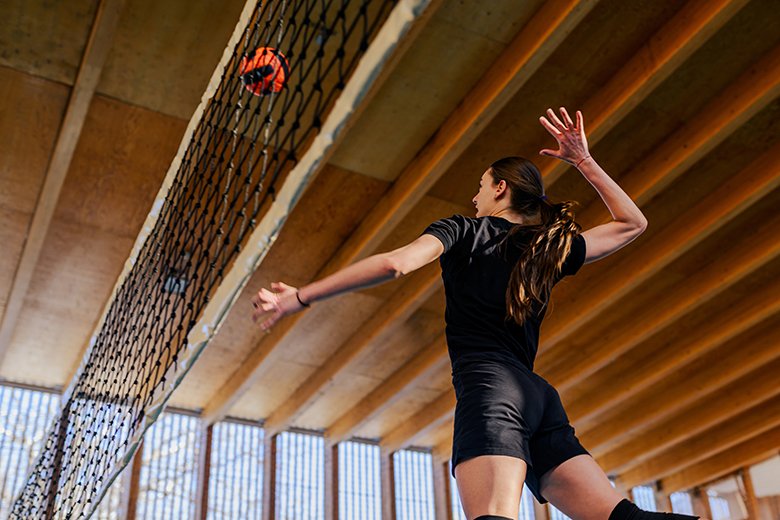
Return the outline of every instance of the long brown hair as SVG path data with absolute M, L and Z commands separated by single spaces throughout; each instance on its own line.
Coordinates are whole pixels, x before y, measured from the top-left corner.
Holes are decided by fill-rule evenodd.
M 524 223 L 514 226 L 505 238 L 505 242 L 513 240 L 514 235 L 522 232 L 530 234 L 530 240 L 522 252 L 511 274 L 506 294 L 507 319 L 512 319 L 521 326 L 531 314 L 533 302 L 546 303 L 564 262 L 570 251 L 573 239 L 581 231 L 581 226 L 575 222 L 572 209 L 578 202 L 572 201 L 553 203 L 546 198 L 540 172 L 532 162 L 520 157 L 506 157 L 491 164 L 490 171 L 495 184 L 504 179 L 510 190 L 510 208 L 523 217 Z

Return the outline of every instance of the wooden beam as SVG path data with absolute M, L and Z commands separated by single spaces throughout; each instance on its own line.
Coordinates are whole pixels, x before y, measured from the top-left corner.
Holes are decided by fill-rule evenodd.
M 53 216 L 61 190 L 77 144 L 113 38 L 125 0 L 102 0 L 98 6 L 79 69 L 56 141 L 24 246 L 11 287 L 0 327 L 0 364 L 13 338 L 13 334 Z
M 138 445 L 136 451 L 133 456 L 130 477 L 128 496 L 128 503 L 126 520 L 135 520 L 137 511 L 140 485 L 140 474 L 142 466 L 143 444 L 143 440 L 141 440 Z
M 325 520 L 339 520 L 339 467 L 338 444 L 326 442 L 324 448 L 325 452 L 324 459 L 324 504 Z
M 276 469 L 277 447 L 278 435 L 264 435 L 262 494 L 262 520 L 275 520 L 276 516 Z
M 707 519 L 713 518 L 708 495 L 701 488 L 696 487 L 691 494 L 694 515 Z
M 774 307 L 774 314 L 759 326 L 688 365 L 679 367 L 673 375 L 649 387 L 634 398 L 625 402 L 600 418 L 594 426 L 580 431 L 579 437 L 595 457 L 599 457 L 639 432 L 643 432 L 693 404 L 696 400 L 704 398 L 722 387 L 737 381 L 748 379 L 750 374 L 768 364 L 775 363 L 780 359 L 780 342 L 778 336 L 777 318 L 778 307 L 776 295 L 780 284 L 774 283 L 757 295 L 757 303 L 764 302 Z M 649 453 L 652 446 L 646 446 L 636 457 Z
M 198 506 L 195 517 L 203 520 L 207 520 L 208 516 L 209 492 L 209 486 L 211 470 L 211 456 L 213 436 L 213 425 L 206 425 L 203 431 L 201 440 L 200 461 L 198 473 L 199 475 L 197 486 L 196 498 Z
M 446 340 L 443 333 L 420 351 L 354 406 L 345 413 L 326 430 L 325 435 L 331 442 L 339 442 L 345 440 L 355 433 L 361 426 L 371 420 L 397 401 L 402 395 L 404 389 L 410 387 L 436 370 L 443 367 L 448 361 Z
M 360 326 L 327 360 L 320 368 L 309 377 L 265 420 L 264 427 L 268 433 L 277 433 L 285 429 L 317 399 L 331 387 L 340 373 L 344 370 L 379 337 L 392 331 L 406 321 L 441 285 L 441 276 L 438 264 L 434 263 L 412 275 L 390 298 L 381 308 Z
M 687 489 L 706 482 L 711 481 L 735 471 L 740 468 L 751 465 L 777 454 L 780 449 L 780 426 L 757 435 L 750 439 L 684 469 L 662 480 L 662 487 L 669 492 Z
M 716 0 L 694 0 L 689 2 L 657 32 L 645 42 L 638 52 L 590 99 L 580 108 L 587 118 L 588 139 L 591 149 L 636 107 L 745 5 L 747 1 Z M 535 159 L 548 188 L 571 166 L 558 160 L 545 157 Z
M 776 96 L 778 89 L 777 73 L 780 73 L 780 50 L 775 49 L 730 86 L 703 111 L 711 115 L 706 125 L 692 125 L 683 127 L 660 147 L 663 152 L 649 158 L 624 177 L 626 183 L 634 186 L 635 200 L 648 200 L 658 192 L 659 188 L 643 180 L 651 176 L 659 185 L 666 186 Z M 679 256 L 675 249 L 688 250 L 686 243 L 693 240 L 692 248 L 697 242 L 697 235 L 707 236 L 716 231 L 718 224 L 713 223 L 724 213 L 707 209 L 705 218 L 697 219 L 697 234 L 677 231 L 672 238 L 674 247 L 666 249 L 664 245 L 653 244 L 663 249 L 648 256 L 656 256 L 658 263 L 646 262 L 638 266 L 635 259 L 621 267 L 627 276 L 616 276 L 611 272 L 607 284 L 604 279 L 593 282 L 592 290 L 583 291 L 591 300 L 575 313 L 573 308 L 564 320 L 574 325 L 557 328 L 558 339 L 579 328 L 578 320 L 584 315 L 594 317 L 599 313 L 593 310 L 599 306 L 599 312 L 617 298 L 626 295 Z M 542 372 L 553 371 L 547 374 L 550 380 L 564 390 L 580 380 L 578 369 L 591 358 L 580 350 L 571 349 L 569 356 L 577 357 L 575 364 L 570 366 L 563 362 L 552 364 L 555 357 L 565 356 L 561 349 L 553 349 L 557 330 L 553 329 L 550 355 L 546 356 L 541 348 L 537 365 Z M 624 330 L 620 350 L 625 351 L 670 323 L 682 312 L 704 302 L 705 298 L 689 298 L 682 305 L 677 297 L 670 305 L 676 305 L 674 312 L 667 312 L 644 325 L 644 333 L 638 335 L 635 328 Z M 715 297 L 726 288 L 720 286 L 720 272 L 713 268 L 698 276 L 705 295 L 708 287 L 710 297 Z M 778 182 L 773 175 L 767 182 L 767 168 L 774 166 L 779 151 L 775 148 L 760 158 L 765 177 L 759 178 L 756 188 Z M 727 199 L 733 201 L 732 218 L 739 214 L 763 193 L 750 191 L 741 202 L 738 197 Z M 734 271 L 733 284 L 764 264 L 753 258 L 743 258 L 743 269 Z M 589 365 L 591 373 L 615 356 L 614 350 L 605 348 L 597 363 Z M 586 210 L 586 217 L 596 222 L 596 214 L 605 210 L 595 203 Z M 777 251 L 768 252 L 763 262 L 773 258 Z M 772 67 L 771 72 L 763 73 L 763 66 Z M 563 309 L 556 315 L 559 319 L 567 311 Z M 728 110 L 726 117 L 716 110 Z M 547 340 L 543 340 L 543 346 L 551 343 Z M 756 83 L 756 75 L 761 77 Z
M 741 242 L 745 249 L 730 248 L 715 261 L 686 279 L 685 285 L 678 291 L 668 293 L 654 303 L 646 312 L 632 320 L 628 320 L 602 341 L 584 344 L 566 351 L 559 351 L 554 365 L 541 370 L 552 384 L 560 387 L 558 392 L 569 390 L 575 383 L 583 380 L 576 367 L 566 364 L 584 362 L 582 370 L 591 376 L 608 363 L 676 322 L 683 316 L 726 294 L 746 278 L 773 262 L 780 253 L 780 240 L 775 228 L 765 225 L 755 232 L 756 244 L 746 236 Z M 758 243 L 758 235 L 769 241 L 764 243 Z
M 621 178 L 621 186 L 640 207 L 664 190 L 675 180 L 780 94 L 780 46 L 765 55 L 700 111 L 701 117 L 681 127 L 633 169 Z M 622 285 L 614 281 L 610 291 L 601 290 L 594 294 L 583 288 L 583 294 L 588 294 L 588 300 L 575 307 L 563 308 L 548 319 L 545 340 L 541 343 L 537 365 L 562 392 L 589 376 L 612 360 L 616 353 L 608 349 L 593 353 L 586 349 L 571 349 L 565 340 L 586 324 L 591 322 L 618 299 L 636 287 L 630 282 Z M 577 219 L 585 229 L 610 221 L 608 211 L 601 200 L 597 199 L 578 215 Z
M 754 327 L 765 329 L 763 321 L 776 322 L 780 304 L 776 295 L 767 290 L 756 294 L 743 306 L 735 304 L 694 334 L 681 337 L 672 344 L 646 342 L 643 355 L 619 357 L 606 369 L 598 373 L 592 384 L 593 391 L 586 391 L 578 387 L 562 396 L 570 418 L 581 431 L 589 431 L 620 416 L 620 427 L 612 429 L 612 439 L 618 438 L 635 429 L 634 419 L 649 420 L 648 414 L 630 413 L 629 407 L 638 412 L 646 410 L 645 406 L 656 408 L 658 392 L 670 387 L 690 389 L 683 399 L 692 399 L 703 392 L 713 390 L 713 384 L 721 385 L 737 378 L 780 355 L 780 351 L 762 337 L 751 331 Z M 589 398 L 604 404 L 598 408 L 588 404 Z M 614 394 L 614 398 L 606 398 L 604 386 Z M 743 336 L 757 339 L 752 343 L 743 343 Z M 622 374 L 617 371 L 618 367 L 630 370 L 631 374 Z M 675 399 L 674 404 L 681 407 L 686 401 Z
M 450 520 L 451 516 L 449 496 L 449 476 L 446 462 L 443 463 L 433 458 L 432 463 L 435 520 Z
M 384 520 L 396 520 L 395 491 L 395 471 L 393 454 L 380 446 L 380 471 L 382 512 L 381 517 Z
M 451 114 L 428 143 L 404 169 L 388 191 L 378 202 L 342 247 L 313 278 L 318 279 L 333 273 L 372 253 L 421 200 L 435 183 L 482 131 L 493 118 L 532 76 L 573 29 L 596 4 L 596 0 L 553 0 L 546 2 L 499 56 L 485 74 L 491 81 L 479 82 Z M 277 347 L 301 317 L 301 312 L 282 321 L 252 351 L 225 385 L 217 392 L 204 409 L 204 414 L 213 421 L 225 415 L 233 404 L 247 391 L 262 374 L 261 366 L 268 367 L 281 355 Z
M 393 452 L 413 444 L 415 439 L 439 426 L 443 422 L 451 419 L 454 412 L 455 400 L 455 393 L 451 390 L 447 390 L 432 402 L 423 406 L 421 410 L 415 414 L 381 439 L 380 443 L 386 450 Z
M 780 394 L 780 387 L 777 383 L 777 375 L 780 371 L 780 358 L 750 373 L 729 385 L 725 386 L 687 406 L 661 423 L 646 429 L 639 435 L 633 437 L 628 441 L 597 457 L 599 463 L 607 472 L 618 472 L 636 461 L 643 461 L 666 448 L 681 442 L 718 424 L 761 402 Z
M 546 504 L 540 504 L 534 497 L 533 501 L 534 513 L 534 520 L 550 520 L 550 510 Z
M 674 223 L 641 244 L 634 253 L 602 275 L 598 275 L 582 292 L 588 298 L 605 288 L 630 280 L 633 287 L 638 280 L 644 282 L 740 215 L 763 196 L 780 186 L 780 144 L 773 147 L 728 181 L 681 215 Z M 679 358 L 668 364 L 665 357 L 655 359 L 666 364 L 662 366 L 654 366 L 652 370 L 643 370 L 644 366 L 631 366 L 629 371 L 624 358 L 619 358 L 598 374 L 599 378 L 610 381 L 610 385 L 601 385 L 598 393 L 583 394 L 579 388 L 577 393 L 581 398 L 568 401 L 567 408 L 570 416 L 576 416 L 580 422 L 595 413 L 608 407 L 616 398 L 625 399 L 627 390 L 637 391 L 658 380 L 679 364 Z M 638 377 L 636 369 L 642 370 L 648 377 Z M 614 385 L 622 389 L 619 394 L 614 391 Z M 678 222 L 685 222 L 686 226 L 680 226 Z M 615 380 L 624 383 L 615 385 Z M 681 348 L 680 352 L 690 352 Z
M 749 467 L 744 467 L 739 470 L 739 474 L 744 486 L 744 497 L 748 518 L 758 519 L 760 511 L 758 501 L 756 496 L 752 478 Z
M 665 477 L 686 466 L 691 465 L 765 431 L 780 426 L 780 395 L 777 395 L 709 428 L 696 436 L 675 445 L 657 456 L 638 465 L 633 465 L 619 476 L 620 483 L 627 488 Z
M 597 118 L 589 127 L 591 143 L 603 136 L 689 55 L 705 41 L 718 28 L 743 6 L 745 2 L 690 2 L 678 15 L 658 32 L 648 46 L 642 48 L 634 57 L 606 87 L 585 104 L 584 110 L 598 114 Z M 666 261 L 659 261 L 654 272 L 647 275 L 655 274 L 688 249 L 682 246 L 682 251 L 677 253 L 681 246 L 698 235 L 685 233 L 686 227 L 674 245 L 665 250 L 667 254 Z M 554 181 L 567 166 L 554 166 L 542 166 L 547 182 Z M 723 223 L 722 214 L 716 214 L 713 221 Z M 632 265 L 626 272 L 637 273 L 637 265 Z M 749 204 L 745 204 L 733 213 L 737 214 Z M 657 61 L 649 60 L 652 65 L 648 66 L 648 60 L 651 55 Z M 709 234 L 702 233 L 702 239 Z M 665 258 L 656 252 L 657 257 Z

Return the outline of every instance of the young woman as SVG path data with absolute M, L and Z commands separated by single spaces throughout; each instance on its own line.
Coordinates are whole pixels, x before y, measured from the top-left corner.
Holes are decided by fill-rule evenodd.
M 559 150 L 544 149 L 540 153 L 574 164 L 599 193 L 614 220 L 580 233 L 580 227 L 573 219 L 570 202 L 554 203 L 547 200 L 539 171 L 531 162 L 514 156 L 496 161 L 483 174 L 475 197 L 476 219 L 457 215 L 430 224 L 416 240 L 396 250 L 363 259 L 323 279 L 298 289 L 280 282 L 271 284 L 271 290 L 261 289 L 253 299 L 254 318 L 266 332 L 285 315 L 296 313 L 315 301 L 398 278 L 440 258 L 446 297 L 446 333 L 457 400 L 455 415 L 452 463 L 463 508 L 469 520 L 516 519 L 524 481 L 542 504 L 548 500 L 573 519 L 611 520 L 694 517 L 643 512 L 616 492 L 599 466 L 577 440 L 555 389 L 532 371 L 538 343 L 539 330 L 553 286 L 565 276 L 575 274 L 582 265 L 605 257 L 630 243 L 644 231 L 648 221 L 626 193 L 602 170 L 589 154 L 582 115 L 578 110 L 575 124 L 563 107 L 560 119 L 552 109 L 539 121 L 558 142 Z

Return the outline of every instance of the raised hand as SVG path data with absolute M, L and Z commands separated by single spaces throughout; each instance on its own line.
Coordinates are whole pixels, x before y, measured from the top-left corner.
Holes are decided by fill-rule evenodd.
M 261 323 L 261 329 L 269 333 L 271 327 L 284 316 L 297 312 L 304 308 L 297 298 L 298 289 L 281 282 L 274 282 L 270 284 L 273 292 L 263 288 L 251 299 L 254 309 L 252 318 L 255 323 L 265 314 L 271 313 L 271 315 Z
M 544 116 L 540 117 L 540 123 L 558 142 L 559 150 L 543 149 L 538 153 L 542 155 L 553 157 L 564 161 L 576 166 L 590 155 L 584 129 L 583 115 L 580 111 L 576 111 L 576 125 L 571 119 L 565 108 L 560 107 L 561 120 L 551 108 L 546 111 L 549 119 Z

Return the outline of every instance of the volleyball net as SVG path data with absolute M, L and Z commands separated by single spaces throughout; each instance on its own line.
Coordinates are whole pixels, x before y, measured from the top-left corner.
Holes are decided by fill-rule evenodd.
M 427 5 L 429 0 L 279 0 L 265 3 L 248 2 L 199 107 L 195 111 L 154 204 L 100 320 L 78 372 L 63 395 L 61 408 L 12 508 L 10 518 L 89 518 L 112 482 L 132 458 L 146 429 L 157 419 L 169 397 L 216 332 L 248 280 L 270 248 L 303 191 L 324 164 L 361 101 L 365 99 L 400 40 Z

